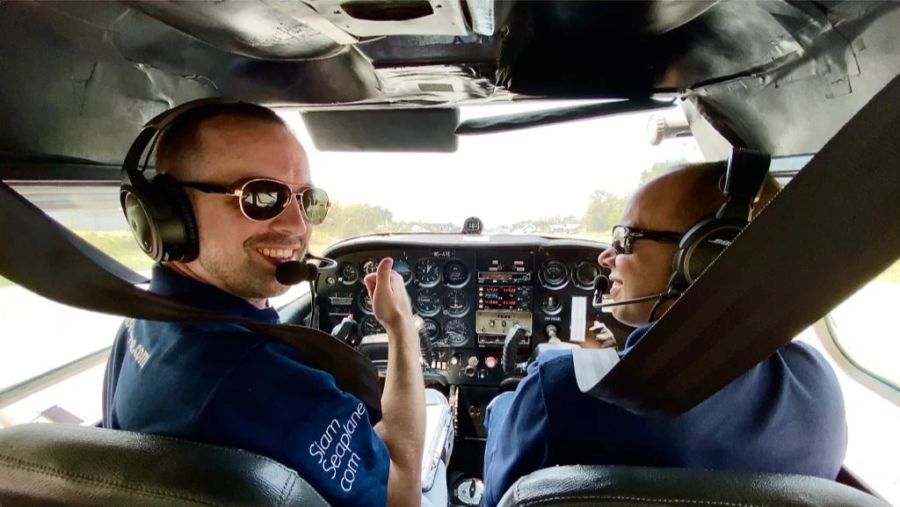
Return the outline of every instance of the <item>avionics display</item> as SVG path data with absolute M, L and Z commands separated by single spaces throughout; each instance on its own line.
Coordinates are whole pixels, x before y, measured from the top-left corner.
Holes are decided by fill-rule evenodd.
M 489 258 L 479 257 L 477 260 L 477 283 L 481 285 L 530 285 L 532 281 L 532 262 L 530 256 L 524 258 L 516 256 L 493 256 Z
M 530 311 L 532 304 L 532 288 L 528 286 L 489 285 L 478 287 L 478 310 L 503 310 Z

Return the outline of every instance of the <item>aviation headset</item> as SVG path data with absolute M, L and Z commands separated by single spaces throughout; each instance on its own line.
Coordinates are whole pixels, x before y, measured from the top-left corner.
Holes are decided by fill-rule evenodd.
M 668 290 L 668 298 L 678 298 L 737 237 L 749 223 L 755 202 L 761 193 L 770 163 L 770 156 L 765 153 L 742 148 L 733 148 L 728 160 L 723 191 L 727 199 L 715 214 L 700 219 L 682 236 L 673 260 L 673 273 L 670 279 Z
M 191 101 L 163 112 L 146 123 L 130 148 L 123 162 L 120 189 L 120 202 L 127 221 L 140 248 L 155 261 L 191 261 L 199 255 L 199 244 L 197 227 L 191 203 L 185 191 L 168 174 L 158 174 L 148 181 L 143 174 L 160 135 L 175 122 L 189 112 L 215 105 L 240 104 L 239 100 L 223 98 L 207 98 Z

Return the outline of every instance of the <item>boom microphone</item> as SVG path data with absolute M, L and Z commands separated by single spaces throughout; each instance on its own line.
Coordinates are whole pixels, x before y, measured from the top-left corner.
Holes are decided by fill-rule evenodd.
M 283 285 L 295 285 L 305 281 L 309 281 L 315 279 L 318 274 L 318 267 L 311 263 L 303 261 L 287 261 L 278 265 L 275 271 L 275 277 L 278 282 Z
M 316 279 L 320 271 L 327 271 L 332 270 L 337 267 L 337 262 L 332 259 L 315 256 L 308 253 L 300 260 L 283 262 L 277 266 L 275 273 L 276 280 L 283 285 L 295 285 L 305 281 L 311 281 Z M 313 259 L 321 261 L 322 266 L 318 266 L 308 260 Z
M 619 301 L 613 301 L 603 302 L 603 296 L 608 294 L 611 284 L 609 278 L 604 275 L 598 275 L 594 280 L 593 285 L 595 290 L 592 305 L 595 309 L 599 309 L 637 303 L 654 300 L 659 300 L 668 295 L 668 292 Z

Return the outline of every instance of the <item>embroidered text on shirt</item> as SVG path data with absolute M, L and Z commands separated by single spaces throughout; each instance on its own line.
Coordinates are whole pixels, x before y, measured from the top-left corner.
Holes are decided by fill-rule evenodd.
M 309 446 L 309 454 L 314 457 L 318 457 L 318 463 L 326 473 L 330 472 L 332 481 L 337 478 L 338 470 L 344 466 L 344 457 L 349 454 L 340 482 L 341 489 L 346 492 L 350 492 L 355 481 L 360 458 L 350 447 L 352 437 L 360 421 L 365 414 L 365 406 L 360 403 L 343 426 L 336 419 L 332 419 L 320 438 Z M 333 452 L 326 460 L 326 454 L 334 440 L 338 440 Z M 342 431 L 341 436 L 336 435 Z

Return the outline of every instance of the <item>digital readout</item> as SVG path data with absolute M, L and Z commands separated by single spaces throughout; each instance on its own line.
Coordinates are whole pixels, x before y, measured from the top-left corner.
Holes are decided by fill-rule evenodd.
M 486 272 L 480 271 L 478 274 L 478 284 L 485 284 L 496 285 L 503 284 L 531 284 L 531 272 Z
M 487 286 L 478 288 L 478 309 L 483 310 L 512 310 L 527 311 L 531 308 L 532 298 L 532 291 L 531 287 L 516 286 Z

